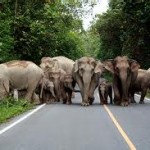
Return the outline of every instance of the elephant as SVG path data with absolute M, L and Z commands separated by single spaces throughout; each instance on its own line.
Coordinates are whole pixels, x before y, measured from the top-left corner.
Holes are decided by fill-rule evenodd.
M 40 67 L 45 71 L 51 71 L 51 69 L 55 68 L 57 70 L 59 68 L 63 69 L 67 74 L 72 74 L 72 72 L 73 66 L 75 62 L 72 60 L 66 57 L 62 56 L 58 56 L 56 57 L 51 57 L 53 58 L 49 57 L 42 57 Z
M 61 95 L 63 100 L 63 104 L 72 104 L 71 97 L 72 99 L 72 92 L 73 94 L 75 84 L 73 84 L 73 79 L 72 75 L 68 74 L 65 74 L 63 78 L 61 80 Z
M 28 101 L 33 102 L 34 97 L 37 97 L 36 93 L 35 95 L 35 90 L 41 79 L 43 78 L 44 74 L 43 70 L 31 61 L 27 61 L 13 60 L 15 61 L 11 61 L 4 63 L 0 64 L 0 99 L 4 98 L 4 97 L 9 95 L 10 91 L 12 91 L 15 89 L 19 91 L 20 90 L 26 90 L 25 99 L 30 100 Z
M 44 57 L 41 59 L 41 63 L 40 66 L 43 70 L 45 74 L 46 78 L 50 79 L 54 84 L 55 93 L 56 97 L 56 100 L 59 101 L 61 96 L 60 89 L 60 81 L 62 77 L 63 79 L 64 74 L 71 74 L 72 76 L 72 71 L 74 63 L 74 61 L 63 56 L 58 56 L 56 57 L 52 57 L 54 58 L 48 57 Z M 72 82 L 75 83 L 75 81 Z
M 61 81 L 63 80 L 66 73 L 63 69 L 60 69 L 56 70 L 51 70 L 51 72 L 49 72 L 48 76 L 49 74 L 49 80 L 53 82 L 54 86 L 55 99 L 58 103 L 60 101 L 61 97 Z
M 106 104 L 108 104 L 108 100 L 107 102 L 108 99 L 108 95 L 110 99 L 110 104 L 113 104 L 112 97 L 112 87 L 111 83 L 104 79 L 101 79 L 98 86 L 98 90 L 99 94 L 100 102 L 101 105 Z
M 139 103 L 142 104 L 144 103 L 144 98 L 147 92 L 148 88 L 150 88 L 150 69 L 146 70 L 142 69 L 140 69 L 139 68 L 137 77 L 132 87 L 131 92 L 131 102 L 135 102 L 134 97 L 135 92 L 141 92 L 141 95 Z
M 56 96 L 55 95 L 54 90 L 54 86 L 53 82 L 48 79 L 44 77 L 39 84 L 40 97 L 41 103 L 47 102 L 46 103 L 50 102 L 51 104 L 52 100 L 53 98 L 54 100 Z
M 87 106 L 92 105 L 92 104 L 94 100 L 94 92 L 97 86 L 98 86 L 98 82 L 100 77 L 105 69 L 104 66 L 100 60 L 95 60 L 94 58 L 90 57 L 81 57 L 81 58 L 76 60 L 73 69 L 73 74 L 72 72 L 73 78 L 77 83 L 80 89 L 80 92 L 82 97 L 82 101 L 81 105 L 83 106 Z
M 139 63 L 136 61 L 132 59 L 130 59 L 126 56 L 118 56 L 115 58 L 110 60 L 106 60 L 103 62 L 105 66 L 105 68 L 113 74 L 113 80 L 114 98 L 114 102 L 116 105 L 127 106 L 128 106 L 130 101 L 129 100 L 129 92 L 131 88 L 132 90 L 132 86 L 137 78 L 138 70 L 140 67 Z

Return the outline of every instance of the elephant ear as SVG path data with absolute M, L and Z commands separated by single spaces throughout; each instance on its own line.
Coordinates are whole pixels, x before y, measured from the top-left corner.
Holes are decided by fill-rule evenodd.
M 7 94 L 8 96 L 9 94 L 9 81 L 10 80 L 6 79 L 2 81 L 3 87 L 5 91 Z
M 100 73 L 104 72 L 105 68 L 104 69 L 104 64 L 100 62 L 102 61 L 97 61 L 96 64 L 94 71 L 94 73 Z
M 132 59 L 129 60 L 130 64 L 132 73 L 133 72 L 138 71 L 139 67 L 140 69 L 140 64 L 136 61 Z
M 114 60 L 113 59 L 109 59 L 103 62 L 105 69 L 109 71 L 114 74 Z
M 74 64 L 74 72 L 77 72 L 79 69 L 78 64 L 78 60 L 76 60 Z
M 66 74 L 66 72 L 62 69 L 59 70 L 60 76 L 60 81 L 63 81 Z

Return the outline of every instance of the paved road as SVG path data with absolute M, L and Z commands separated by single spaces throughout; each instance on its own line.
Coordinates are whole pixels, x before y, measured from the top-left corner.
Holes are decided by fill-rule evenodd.
M 78 92 L 75 99 L 73 99 L 73 105 L 69 106 L 61 104 L 54 104 L 46 105 L 38 111 L 28 118 L 15 126 L 9 130 L 0 135 L 0 150 L 128 150 L 130 149 L 128 145 L 108 114 L 104 106 L 99 106 L 99 101 L 97 95 L 95 97 L 95 102 L 93 106 L 87 107 L 81 107 L 80 102 L 81 98 Z M 107 108 L 110 110 L 129 138 L 137 150 L 150 150 L 150 102 L 147 100 L 145 105 L 135 104 L 131 105 L 125 108 L 117 106 L 113 106 L 109 105 Z

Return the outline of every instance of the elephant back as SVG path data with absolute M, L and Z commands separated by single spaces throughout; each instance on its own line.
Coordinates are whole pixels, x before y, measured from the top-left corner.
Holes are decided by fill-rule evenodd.
M 53 59 L 57 60 L 61 69 L 62 69 L 68 74 L 72 74 L 73 64 L 74 66 L 74 61 L 66 57 L 62 56 L 56 56 L 58 57 L 53 57 Z

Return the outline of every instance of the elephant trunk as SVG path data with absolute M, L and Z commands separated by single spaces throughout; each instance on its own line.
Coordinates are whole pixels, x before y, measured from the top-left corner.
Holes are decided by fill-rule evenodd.
M 88 102 L 89 89 L 91 81 L 91 76 L 92 78 L 91 73 L 85 73 L 83 77 L 83 84 L 84 88 L 83 93 L 83 100 L 84 102 Z
M 99 90 L 101 90 L 101 94 L 103 98 L 104 101 L 105 99 L 105 89 L 103 88 L 101 89 Z
M 56 97 L 54 91 L 54 87 L 50 87 L 50 91 L 53 97 L 55 98 Z
M 124 101 L 128 101 L 129 100 L 128 93 L 128 87 L 129 89 L 127 82 L 127 74 L 125 77 L 125 74 L 123 78 L 121 78 L 122 90 L 122 100 Z
M 60 91 L 61 93 L 60 88 L 60 82 L 58 81 L 54 81 L 54 87 L 55 95 L 58 102 L 60 99 L 60 94 L 61 96 Z

